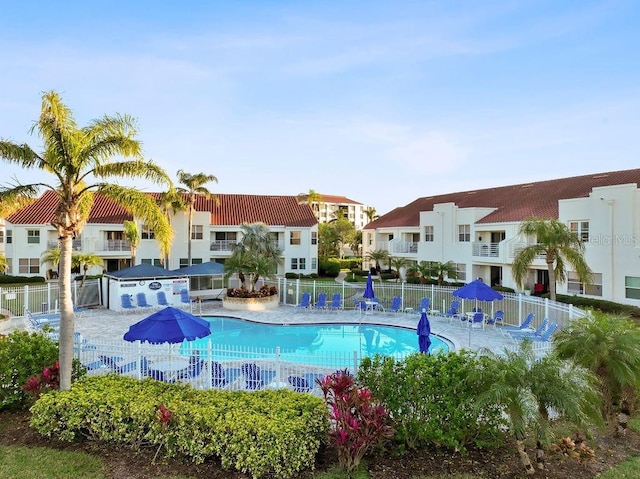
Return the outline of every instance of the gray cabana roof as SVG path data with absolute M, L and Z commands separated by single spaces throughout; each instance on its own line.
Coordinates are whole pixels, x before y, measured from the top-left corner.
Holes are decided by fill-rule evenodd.
M 210 261 L 205 263 L 197 264 L 193 265 L 174 270 L 173 271 L 174 274 L 182 276 L 201 276 L 222 275 L 224 272 L 224 265 L 220 263 Z
M 140 279 L 166 277 L 174 277 L 185 276 L 183 274 L 160 267 L 148 264 L 140 264 L 135 266 L 112 272 L 105 274 L 108 276 L 120 279 Z

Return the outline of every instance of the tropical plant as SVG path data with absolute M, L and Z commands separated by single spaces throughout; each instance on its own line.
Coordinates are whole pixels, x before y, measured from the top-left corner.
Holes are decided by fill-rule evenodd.
M 235 246 L 232 255 L 225 262 L 225 282 L 233 274 L 237 274 L 241 284 L 241 288 L 246 289 L 246 281 L 249 280 L 249 290 L 253 292 L 260 277 L 269 278 L 276 274 L 282 252 L 278 247 L 266 223 L 256 222 L 258 223 L 245 223 L 241 224 L 242 238 Z
M 367 217 L 369 222 L 370 222 L 380 217 L 377 215 L 376 208 L 372 207 L 369 207 L 363 210 L 363 211 Z
M 407 269 L 413 262 L 407 258 L 401 257 L 390 257 L 389 262 L 390 266 L 396 270 L 396 283 L 400 280 L 402 276 L 402 270 L 403 268 Z
M 19 144 L 4 140 L 0 141 L 0 159 L 19 165 L 25 170 L 38 169 L 53 175 L 56 184 L 38 183 L 24 185 L 19 183 L 0 188 L 0 204 L 36 198 L 42 188 L 53 191 L 59 200 L 52 225 L 57 229 L 60 247 L 60 304 L 61 314 L 59 352 L 60 374 L 60 386 L 63 391 L 71 388 L 73 351 L 74 316 L 71 291 L 72 239 L 80 234 L 85 225 L 93 203 L 94 194 L 98 193 L 109 198 L 152 227 L 159 242 L 169 244 L 172 239 L 172 232 L 164 217 L 152 198 L 138 189 L 109 183 L 110 178 L 139 178 L 158 183 L 171 184 L 170 178 L 162 169 L 152 162 L 142 158 L 140 144 L 136 138 L 137 132 L 135 121 L 128 115 L 107 116 L 93 121 L 86 127 L 78 128 L 71 111 L 55 91 L 44 92 L 40 118 L 30 131 L 39 133 L 43 151 L 40 155 L 26 144 Z M 120 157 L 118 161 L 113 160 L 114 155 Z
M 516 351 L 505 350 L 501 355 L 487 350 L 483 351 L 485 356 L 480 366 L 469 374 L 469 380 L 483 388 L 476 400 L 477 406 L 499 405 L 508 419 L 510 433 L 514 436 L 521 461 L 528 474 L 535 472 L 525 447 L 525 441 L 529 434 L 533 432 L 535 438 L 537 463 L 539 469 L 544 469 L 544 448 L 552 443 L 554 439 L 550 426 L 550 412 L 579 426 L 592 424 L 598 420 L 597 404 L 598 398 L 594 383 L 594 378 L 589 371 L 570 361 L 563 361 L 552 355 L 537 359 L 530 340 L 523 340 Z
M 361 230 L 356 230 L 352 237 L 350 241 L 349 246 L 354 255 L 359 255 L 361 254 L 361 250 L 363 234 Z
M 555 334 L 554 343 L 555 352 L 559 357 L 570 359 L 593 372 L 598 377 L 602 400 L 602 415 L 612 429 L 620 425 L 633 409 L 636 403 L 636 388 L 640 383 L 640 327 L 626 316 L 606 314 L 594 310 L 590 315 L 571 322 Z
M 381 272 L 381 262 L 388 261 L 389 257 L 389 252 L 382 249 L 377 249 L 379 250 L 374 250 L 368 253 L 366 257 L 368 261 L 374 261 L 375 265 L 376 271 Z
M 420 261 L 409 266 L 407 270 L 407 275 L 419 279 L 420 284 L 426 284 L 428 279 L 430 279 L 432 272 L 431 263 L 426 261 Z
M 184 211 L 186 208 L 183 198 L 174 187 L 170 187 L 167 191 L 161 193 L 157 199 L 157 203 L 161 210 L 165 216 L 170 227 L 172 227 L 172 219 L 176 212 Z M 169 269 L 169 259 L 170 248 L 162 248 L 161 244 L 161 256 L 163 260 L 163 264 L 165 268 Z
M 188 265 L 192 265 L 192 259 L 193 217 L 195 210 L 195 202 L 198 195 L 208 198 L 213 198 L 217 204 L 219 201 L 218 197 L 207 189 L 204 185 L 211 182 L 217 183 L 218 181 L 214 175 L 209 175 L 204 173 L 190 174 L 181 169 L 177 171 L 178 182 L 185 187 L 177 187 L 177 192 L 187 195 L 188 221 Z
M 297 195 L 297 199 L 299 203 L 307 203 L 315 212 L 319 211 L 320 205 L 323 204 L 323 196 L 319 193 L 310 188 L 309 193 L 301 193 Z
M 438 285 L 442 285 L 445 278 L 456 279 L 457 277 L 457 270 L 456 266 L 454 262 L 450 260 L 444 263 L 440 262 L 431 262 L 429 269 L 430 269 L 430 276 L 436 276 Z
M 338 246 L 339 242 L 335 231 L 329 223 L 320 223 L 318 226 L 318 256 L 321 258 L 338 257 Z
M 88 270 L 90 266 L 97 266 L 102 267 L 104 266 L 104 262 L 103 258 L 99 256 L 92 253 L 79 253 L 73 255 L 72 266 L 75 260 L 77 266 L 82 270 L 83 276 L 80 286 L 80 290 L 84 286 Z
M 519 234 L 536 237 L 536 244 L 530 245 L 523 248 L 517 253 L 513 261 L 512 268 L 513 278 L 518 286 L 522 288 L 526 281 L 529 268 L 538 255 L 544 255 L 549 277 L 550 300 L 556 301 L 556 283 L 565 281 L 567 277 L 567 265 L 571 265 L 576 274 L 581 282 L 588 283 L 591 279 L 592 273 L 584 258 L 585 248 L 583 243 L 577 234 L 573 233 L 566 225 L 555 219 L 546 219 L 533 217 L 525 221 L 520 225 Z
M 123 222 L 124 234 L 125 239 L 129 242 L 131 255 L 131 266 L 134 266 L 136 263 L 136 254 L 140 241 L 140 234 L 137 223 L 134 221 L 128 221 L 126 220 Z
M 0 254 L 0 271 L 1 273 L 5 273 L 9 268 L 9 264 L 4 254 Z

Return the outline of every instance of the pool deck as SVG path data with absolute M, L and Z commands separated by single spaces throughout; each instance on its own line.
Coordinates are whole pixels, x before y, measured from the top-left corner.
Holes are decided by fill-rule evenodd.
M 274 324 L 310 324 L 317 323 L 326 324 L 353 323 L 387 325 L 415 329 L 420 316 L 417 312 L 396 314 L 383 312 L 359 313 L 354 310 L 327 311 L 317 310 L 301 310 L 291 306 L 281 306 L 276 309 L 262 312 L 242 311 L 232 311 L 224 309 L 220 301 L 209 301 L 194 304 L 192 312 L 197 315 L 211 315 L 235 317 L 253 321 Z M 432 334 L 438 335 L 451 342 L 455 350 L 466 349 L 476 351 L 486 348 L 498 353 L 503 351 L 508 346 L 512 346 L 516 343 L 491 325 L 470 328 L 463 322 L 458 319 L 451 320 L 437 315 L 429 315 Z M 153 312 L 149 310 L 124 314 L 102 308 L 88 310 L 76 317 L 75 330 L 88 339 L 116 340 L 121 339 L 130 326 Z M 16 328 L 26 330 L 26 319 L 15 317 L 0 324 L 0 332 L 5 334 Z

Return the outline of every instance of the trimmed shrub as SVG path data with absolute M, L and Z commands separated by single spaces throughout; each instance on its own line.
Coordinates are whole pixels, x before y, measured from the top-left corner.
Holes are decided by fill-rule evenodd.
M 320 259 L 318 269 L 320 275 L 328 277 L 336 277 L 339 275 L 341 268 L 341 264 L 339 259 L 336 258 Z
M 445 447 L 454 450 L 463 450 L 470 445 L 484 446 L 497 445 L 501 436 L 500 427 L 503 423 L 499 408 L 476 408 L 475 399 L 480 391 L 467 381 L 468 372 L 479 366 L 479 362 L 472 353 L 463 351 L 432 356 L 418 353 L 407 356 L 403 361 L 397 361 L 390 357 L 363 358 L 358 374 L 358 381 L 370 389 L 373 395 L 384 404 L 394 421 L 395 434 L 394 439 L 404 447 L 415 449 L 425 447 Z
M 0 284 L 12 284 L 19 285 L 24 284 L 43 283 L 47 282 L 45 278 L 41 276 L 26 277 L 24 276 L 0 275 Z
M 640 317 L 640 308 L 635 306 L 622 304 L 604 300 L 597 299 L 578 296 L 573 296 L 557 294 L 556 297 L 557 301 L 567 304 L 571 304 L 582 309 L 596 309 L 605 313 L 626 315 L 636 317 Z M 549 293 L 546 293 L 541 296 L 548 299 Z
M 295 477 L 302 469 L 313 469 L 316 455 L 322 443 L 326 441 L 329 428 L 327 408 L 320 398 L 287 390 L 250 392 L 238 391 L 196 390 L 187 385 L 163 383 L 149 379 L 141 380 L 113 375 L 86 378 L 76 383 L 70 391 L 55 391 L 41 396 L 31 409 L 32 415 L 31 424 L 40 434 L 68 441 L 89 439 L 140 447 L 147 445 L 164 451 L 166 457 L 184 456 L 195 463 L 201 463 L 213 456 L 219 458 L 223 467 L 227 469 L 235 468 L 256 478 L 268 475 L 285 478 Z
M 7 409 L 20 409 L 28 407 L 32 398 L 21 388 L 31 376 L 42 373 L 44 369 L 54 363 L 58 358 L 59 353 L 57 344 L 39 333 L 29 333 L 22 331 L 15 331 L 7 336 L 0 336 L 0 410 Z

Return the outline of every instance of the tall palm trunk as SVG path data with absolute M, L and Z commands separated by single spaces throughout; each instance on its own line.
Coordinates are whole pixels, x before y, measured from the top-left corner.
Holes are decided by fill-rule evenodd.
M 192 232 L 193 212 L 194 208 L 193 207 L 193 199 L 190 199 L 189 211 L 188 222 L 188 262 L 187 266 L 191 266 L 192 258 Z
M 74 315 L 71 291 L 72 247 L 72 235 L 63 235 L 60 240 L 60 276 L 59 281 L 60 309 L 61 315 L 59 345 L 60 379 L 60 390 L 68 390 L 71 388 L 71 378 L 73 355 Z
M 555 302 L 556 298 L 556 284 L 554 267 L 554 263 L 555 259 L 547 254 L 547 262 L 546 260 L 548 271 L 549 281 L 549 285 L 550 299 Z

